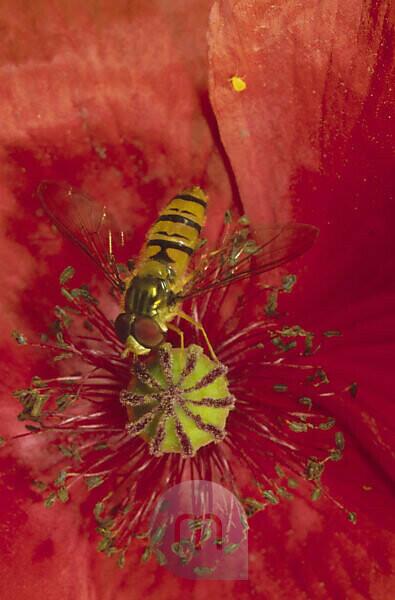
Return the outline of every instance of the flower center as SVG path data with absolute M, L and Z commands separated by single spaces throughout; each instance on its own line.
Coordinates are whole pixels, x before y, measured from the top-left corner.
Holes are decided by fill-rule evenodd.
M 156 358 L 149 363 L 136 362 L 135 375 L 128 389 L 121 392 L 121 401 L 127 408 L 129 420 L 126 429 L 131 436 L 141 435 L 149 444 L 150 452 L 156 456 L 171 452 L 178 453 L 185 457 L 193 456 L 199 448 L 210 443 L 222 441 L 226 434 L 225 428 L 228 415 L 234 406 L 235 398 L 229 393 L 226 375 L 227 368 L 223 365 L 216 363 L 203 354 L 202 348 L 193 344 L 186 349 L 172 348 L 170 344 L 165 344 L 158 352 Z
M 157 402 L 157 407 L 158 411 L 162 411 L 163 415 L 167 417 L 173 417 L 175 413 L 175 406 L 182 405 L 183 399 L 182 393 L 182 389 L 175 385 L 171 385 L 167 390 L 165 390 L 161 393 L 152 395 L 153 399 Z

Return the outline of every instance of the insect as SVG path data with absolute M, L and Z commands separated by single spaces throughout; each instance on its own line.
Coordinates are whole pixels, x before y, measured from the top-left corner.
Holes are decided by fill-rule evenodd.
M 169 329 L 180 335 L 182 347 L 184 336 L 182 330 L 172 322 L 177 317 L 186 320 L 201 331 L 211 354 L 215 360 L 215 354 L 203 326 L 182 310 L 183 301 L 273 269 L 304 253 L 315 241 L 318 231 L 314 226 L 294 223 L 250 230 L 243 226 L 236 227 L 218 249 L 203 254 L 196 252 L 202 241 L 200 235 L 206 220 L 207 196 L 201 188 L 195 187 L 185 190 L 171 199 L 149 230 L 146 239 L 132 270 L 124 277 L 116 259 L 117 253 L 126 244 L 124 235 L 107 209 L 85 194 L 67 185 L 47 181 L 40 184 L 38 192 L 43 208 L 60 231 L 82 249 L 103 272 L 109 282 L 120 293 L 121 311 L 114 323 L 115 330 L 119 339 L 125 344 L 124 355 L 145 355 L 162 344 Z M 191 268 L 192 257 L 197 266 Z

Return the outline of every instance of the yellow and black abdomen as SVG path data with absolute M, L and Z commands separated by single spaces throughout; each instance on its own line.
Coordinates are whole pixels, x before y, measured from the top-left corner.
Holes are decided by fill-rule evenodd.
M 207 196 L 200 187 L 194 187 L 184 191 L 172 199 L 161 213 L 148 233 L 144 254 L 144 259 L 164 263 L 171 266 L 177 278 L 183 275 L 187 269 L 190 258 L 198 244 L 201 230 L 205 222 L 207 202 Z

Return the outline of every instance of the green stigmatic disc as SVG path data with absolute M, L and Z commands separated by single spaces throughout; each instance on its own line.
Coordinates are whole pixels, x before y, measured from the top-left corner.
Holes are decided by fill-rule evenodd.
M 186 457 L 194 455 L 198 449 L 212 442 L 220 442 L 225 436 L 226 421 L 229 413 L 234 407 L 235 399 L 229 392 L 226 376 L 227 368 L 204 355 L 201 347 L 192 345 L 187 348 L 174 348 L 169 344 L 165 344 L 158 352 L 154 360 L 148 363 L 137 362 L 135 368 L 135 374 L 128 390 L 124 390 L 121 395 L 121 402 L 127 407 L 129 422 L 127 429 L 131 436 L 141 435 L 149 444 L 151 453 L 157 456 L 167 453 L 178 453 Z

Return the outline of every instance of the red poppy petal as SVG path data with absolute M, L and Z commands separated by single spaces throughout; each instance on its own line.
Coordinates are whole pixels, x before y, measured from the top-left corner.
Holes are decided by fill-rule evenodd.
M 269 220 L 289 218 L 291 210 L 287 201 L 300 170 L 319 171 L 333 160 L 333 152 L 342 153 L 361 114 L 377 75 L 377 64 L 384 51 L 381 44 L 390 26 L 388 2 L 375 3 L 370 7 L 357 0 L 345 5 L 339 2 L 267 3 L 255 2 L 235 4 L 226 0 L 221 0 L 213 5 L 210 22 L 210 94 L 223 142 L 231 160 L 246 211 L 253 217 Z M 242 77 L 247 86 L 244 91 L 235 92 L 229 79 L 236 75 Z M 381 91 L 385 92 L 384 78 Z
M 1 242 L 2 261 L 1 278 L 2 293 L 1 330 L 5 336 L 17 327 L 29 335 L 46 328 L 52 318 L 52 306 L 59 301 L 57 276 L 68 263 L 79 267 L 81 279 L 91 279 L 92 271 L 83 257 L 49 228 L 48 222 L 35 211 L 40 207 L 34 192 L 41 179 L 64 180 L 83 188 L 116 210 L 138 230 L 134 248 L 139 250 L 146 229 L 170 195 L 195 182 L 207 187 L 215 207 L 214 213 L 222 216 L 230 201 L 228 180 L 209 125 L 205 98 L 206 60 L 206 26 L 210 2 L 174 2 L 167 8 L 160 2 L 131 4 L 86 3 L 82 6 L 52 7 L 45 2 L 28 9 L 10 5 L 0 9 L 2 19 L 0 86 L 2 125 L 0 144 L 3 170 L 1 180 L 1 224 L 5 235 Z M 8 544 L 9 554 L 2 553 L 2 579 L 7 596 L 38 598 L 44 593 L 51 599 L 61 595 L 84 599 L 95 595 L 95 578 L 91 576 L 88 552 L 95 555 L 95 542 L 80 542 L 77 532 L 80 522 L 64 508 L 65 519 L 38 506 L 31 507 L 27 482 L 18 495 L 15 490 L 10 492 L 10 502 L 26 502 L 21 519 L 25 526 L 7 527 L 2 538 L 2 549 Z M 15 432 L 15 406 L 11 397 L 12 388 L 26 384 L 32 372 L 44 372 L 37 359 L 17 352 L 6 339 L 2 348 L 4 395 L 12 406 L 0 433 Z M 105 561 L 112 576 L 104 582 L 102 598 L 111 596 L 121 575 L 116 565 L 99 556 L 99 570 Z M 28 461 L 32 455 L 19 450 L 14 457 Z M 130 598 L 130 571 L 123 578 Z M 32 564 L 32 555 L 43 559 L 43 567 Z M 55 520 L 59 531 L 52 535 L 50 530 Z M 17 482 L 23 480 L 19 469 L 15 476 Z
M 9 8 L 6 22 L 17 22 L 19 29 L 26 32 L 24 44 L 12 32 L 8 40 L 2 90 L 8 90 L 9 100 L 5 105 L 4 153 L 8 160 L 5 189 L 17 192 L 18 209 L 7 227 L 20 249 L 24 247 L 23 262 L 17 248 L 14 256 L 7 241 L 7 290 L 12 289 L 12 279 L 22 280 L 29 291 L 21 307 L 16 297 L 10 293 L 6 313 L 8 323 L 16 324 L 23 314 L 32 329 L 42 323 L 42 313 L 52 304 L 54 283 L 48 283 L 51 271 L 58 272 L 64 257 L 47 261 L 45 246 L 32 242 L 37 234 L 31 193 L 42 177 L 66 179 L 87 188 L 102 200 L 112 200 L 128 211 L 132 197 L 134 217 L 138 211 L 139 226 L 153 219 L 168 191 L 178 189 L 192 176 L 203 179 L 205 170 L 215 199 L 215 216 L 221 217 L 230 191 L 226 176 L 201 109 L 205 75 L 204 40 L 208 3 L 178 4 L 171 13 L 159 3 L 129 7 L 114 14 L 114 9 L 80 9 L 67 15 L 40 8 L 39 29 L 32 28 L 32 13 Z M 367 592 L 382 599 L 389 586 L 380 578 L 385 571 L 389 543 L 384 543 L 386 533 L 380 532 L 381 560 L 374 562 L 375 573 L 361 585 L 350 582 L 349 574 L 377 556 L 375 544 L 365 553 L 362 536 L 374 529 L 363 525 L 361 534 L 351 534 L 341 525 L 331 546 L 330 561 L 324 561 L 321 553 L 311 551 L 315 544 L 322 546 L 322 534 L 331 534 L 330 523 L 318 529 L 315 523 L 324 521 L 300 504 L 282 519 L 273 515 L 273 528 L 262 522 L 263 539 L 259 538 L 251 556 L 251 583 L 184 583 L 150 565 L 143 570 L 137 563 L 120 574 L 112 561 L 95 556 L 91 572 L 83 545 L 74 532 L 80 521 L 61 519 L 56 553 L 48 569 L 48 598 L 68 594 L 80 598 L 129 598 L 131 593 L 167 598 L 191 591 L 196 598 L 206 597 L 208 589 L 225 597 L 257 595 L 275 597 L 323 597 L 339 593 L 355 599 Z M 313 170 L 318 159 L 309 146 L 309 136 L 315 131 L 318 106 L 312 106 L 306 130 L 300 105 L 291 108 L 288 122 L 285 108 L 271 123 L 282 122 L 281 133 L 262 131 L 257 120 L 257 140 L 265 140 L 265 187 L 260 179 L 260 161 L 252 146 L 232 157 L 237 144 L 223 134 L 222 118 L 214 101 L 227 152 L 231 158 L 246 206 L 256 206 L 267 220 L 290 218 L 290 206 L 278 208 L 278 198 L 284 199 L 298 164 Z M 31 546 L 24 541 L 42 542 L 41 520 L 37 518 L 38 527 L 18 528 L 13 561 L 30 565 L 24 577 L 7 584 L 7 594 L 22 597 L 26 580 L 30 598 L 41 597 L 44 574 L 30 564 Z M 237 74 L 245 77 L 248 86 L 245 92 L 228 96 L 239 101 L 251 90 L 246 64 L 231 65 L 224 78 Z M 357 561 L 345 560 L 338 553 L 353 552 L 352 543 L 359 543 Z M 292 526 L 285 554 L 283 542 L 288 519 Z M 315 566 L 304 565 L 304 543 L 309 543 L 308 556 Z M 77 546 L 71 559 L 63 558 L 62 550 Z M 292 140 L 301 138 L 301 155 L 293 150 Z M 36 548 L 36 556 L 47 556 L 49 545 Z M 271 112 L 277 95 L 275 88 L 269 96 Z M 67 529 L 72 529 L 62 548 L 59 542 Z M 67 572 L 62 580 L 58 572 L 67 562 Z M 272 188 L 268 175 L 285 165 L 273 178 Z M 246 16 L 254 27 L 257 13 Z M 25 500 L 30 496 L 27 490 L 21 492 Z M 292 57 L 289 45 L 283 51 Z M 268 198 L 267 206 L 257 201 Z M 231 8 L 236 15 L 240 4 Z M 286 137 L 293 126 L 291 141 Z M 221 3 L 221 10 L 232 5 Z M 286 18 L 277 29 L 282 31 Z M 310 536 L 303 537 L 305 528 Z
M 92 582 L 87 578 L 90 568 L 91 547 L 88 538 L 79 532 L 80 518 L 77 507 L 70 507 L 69 512 L 61 508 L 53 510 L 45 509 L 42 503 L 37 502 L 39 495 L 31 489 L 31 474 L 24 468 L 6 459 L 1 459 L 2 476 L 0 513 L 1 529 L 1 561 L 0 566 L 1 582 L 0 587 L 2 596 L 20 599 L 29 597 L 33 600 L 42 599 L 43 589 L 48 600 L 59 598 L 59 590 L 64 589 L 66 596 L 84 599 L 92 598 Z
M 26 12 L 15 6 L 3 8 L 3 28 L 7 33 L 0 41 L 3 68 L 0 73 L 3 123 L 0 139 L 4 171 L 1 188 L 4 227 L 8 235 L 2 254 L 6 264 L 2 275 L 8 296 L 12 295 L 14 301 L 7 303 L 5 314 L 22 328 L 41 325 L 53 302 L 59 300 L 57 289 L 50 281 L 50 275 L 59 273 L 69 261 L 79 266 L 79 273 L 87 279 L 93 277 L 88 260 L 48 228 L 48 219 L 36 214 L 39 203 L 34 193 L 41 179 L 64 180 L 83 188 L 120 215 L 125 227 L 133 230 L 132 254 L 140 249 L 146 230 L 166 200 L 175 192 L 192 183 L 200 183 L 207 187 L 213 205 L 209 225 L 221 217 L 231 201 L 230 187 L 220 154 L 217 150 L 213 120 L 209 113 L 206 97 L 206 28 L 210 2 L 197 2 L 192 6 L 178 1 L 165 8 L 160 1 L 146 6 L 141 4 L 116 9 L 105 3 L 99 8 L 93 3 L 82 8 L 56 10 L 45 4 Z M 22 296 L 23 306 L 15 306 L 15 289 L 19 286 L 30 291 Z M 17 308 L 19 320 L 10 316 Z
M 352 373 L 370 399 L 364 400 L 370 408 L 361 412 L 361 405 L 349 407 L 349 420 L 355 419 L 356 431 L 365 430 L 365 441 L 383 465 L 393 471 L 393 457 L 389 450 L 392 434 L 377 414 L 376 394 L 380 394 L 381 415 L 389 415 L 393 409 L 387 403 L 390 387 L 389 371 L 393 345 L 390 333 L 394 325 L 390 307 L 394 300 L 394 282 L 389 275 L 394 269 L 394 238 L 391 226 L 394 216 L 391 144 L 393 139 L 389 108 L 391 89 L 389 84 L 393 58 L 391 51 L 391 18 L 387 1 L 363 6 L 359 0 L 350 4 L 311 2 L 298 5 L 284 3 L 269 6 L 257 3 L 232 7 L 225 1 L 214 4 L 211 15 L 211 96 L 225 147 L 232 162 L 245 208 L 252 218 L 270 220 L 288 218 L 294 210 L 298 219 L 320 225 L 321 234 L 316 246 L 299 263 L 309 267 L 289 301 L 293 314 L 313 329 L 339 329 L 345 333 L 330 364 L 335 371 Z M 245 91 L 237 93 L 232 88 L 228 77 L 237 73 L 248 83 Z M 382 431 L 380 436 L 372 432 L 377 426 Z
M 344 335 L 320 355 L 334 382 L 349 384 L 354 377 L 359 385 L 358 397 L 340 402 L 328 399 L 325 405 L 336 417 L 338 425 L 345 430 L 353 479 L 346 495 L 374 522 L 378 519 L 383 546 L 368 547 L 354 530 L 346 534 L 359 549 L 354 560 L 363 562 L 370 555 L 381 575 L 370 574 L 360 589 L 345 579 L 347 565 L 334 567 L 338 577 L 343 577 L 343 594 L 358 598 L 358 594 L 386 599 L 392 584 L 384 580 L 388 562 L 393 550 L 389 511 L 362 490 L 363 478 L 374 479 L 375 497 L 385 496 L 390 476 L 394 474 L 393 433 L 389 424 L 394 413 L 392 404 L 391 357 L 394 353 L 392 305 L 395 297 L 393 279 L 387 275 L 394 270 L 394 238 L 391 225 L 394 221 L 392 144 L 393 134 L 389 110 L 391 95 L 390 76 L 393 65 L 391 18 L 388 2 L 364 4 L 359 1 L 345 4 L 329 2 L 263 4 L 258 2 L 233 4 L 224 0 L 215 3 L 211 15 L 210 47 L 211 97 L 225 148 L 232 163 L 246 212 L 254 219 L 266 221 L 295 219 L 316 224 L 322 229 L 317 245 L 298 264 L 308 266 L 287 305 L 292 318 L 313 330 L 340 329 Z M 242 77 L 248 87 L 237 93 L 228 79 L 235 75 Z M 322 597 L 336 597 L 340 589 L 332 582 L 330 590 L 322 591 Z M 308 596 L 321 597 L 320 587 L 316 587 Z M 333 487 L 341 492 L 342 484 L 337 477 Z M 372 527 L 363 521 L 367 537 Z M 302 598 L 305 588 L 300 582 L 298 592 Z M 321 580 L 326 584 L 330 579 L 327 573 Z M 291 586 L 288 591 L 289 596 L 297 589 Z M 364 469 L 371 464 L 370 476 Z

